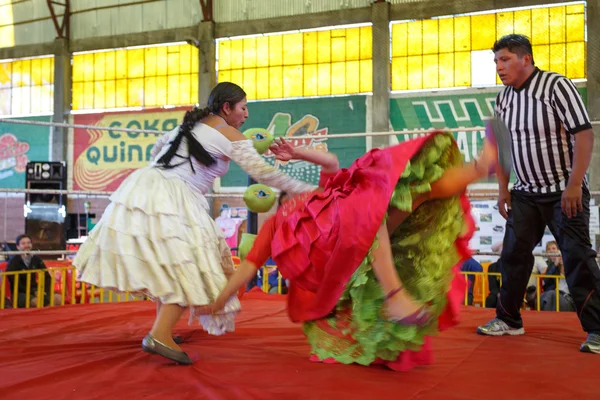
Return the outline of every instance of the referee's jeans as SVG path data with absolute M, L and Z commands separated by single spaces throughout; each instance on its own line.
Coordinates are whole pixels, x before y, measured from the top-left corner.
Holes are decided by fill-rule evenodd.
M 512 190 L 511 197 L 512 209 L 509 213 L 500 261 L 502 276 L 502 284 L 499 301 L 496 309 L 497 317 L 513 328 L 519 328 L 523 326 L 520 310 L 534 263 L 533 250 L 540 241 L 547 225 L 555 238 L 562 255 L 567 283 L 584 331 L 600 333 L 600 270 L 596 260 L 596 253 L 592 248 L 589 236 L 590 203 L 590 192 L 583 186 L 582 193 L 583 212 L 570 219 L 561 211 L 561 193 L 551 194 L 532 194 Z

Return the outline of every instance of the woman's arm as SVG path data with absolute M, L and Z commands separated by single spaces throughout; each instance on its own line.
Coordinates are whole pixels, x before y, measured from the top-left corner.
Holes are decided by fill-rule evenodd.
M 210 312 L 215 313 L 223 309 L 227 300 L 236 293 L 243 287 L 256 275 L 258 267 L 252 262 L 246 259 L 242 262 L 225 287 L 213 304 L 209 305 Z
M 232 142 L 232 146 L 231 159 L 236 163 L 257 182 L 294 194 L 314 190 L 316 186 L 296 180 L 272 166 L 266 163 L 256 150 L 251 140 L 248 139 L 236 129 L 230 126 L 226 126 L 217 130 Z
M 264 265 L 271 255 L 271 242 L 274 236 L 276 226 L 275 215 L 266 221 L 261 228 L 253 244 L 252 249 L 240 265 L 214 303 L 209 306 L 210 311 L 214 313 L 223 309 L 227 300 L 250 281 L 256 274 L 257 270 Z
M 274 142 L 270 149 L 275 155 L 277 160 L 284 161 L 297 160 L 301 160 L 313 163 L 322 167 L 322 172 L 328 174 L 335 174 L 339 169 L 339 160 L 335 154 L 328 152 L 295 147 L 283 138 L 280 138 Z

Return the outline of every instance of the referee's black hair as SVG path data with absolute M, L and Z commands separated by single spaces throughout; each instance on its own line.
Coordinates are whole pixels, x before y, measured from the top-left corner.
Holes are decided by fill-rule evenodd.
M 492 51 L 495 53 L 503 49 L 508 49 L 509 52 L 516 54 L 521 58 L 525 55 L 530 55 L 531 59 L 532 65 L 535 65 L 534 60 L 532 46 L 530 41 L 528 37 L 524 35 L 518 34 L 510 34 L 502 37 L 495 42 Z

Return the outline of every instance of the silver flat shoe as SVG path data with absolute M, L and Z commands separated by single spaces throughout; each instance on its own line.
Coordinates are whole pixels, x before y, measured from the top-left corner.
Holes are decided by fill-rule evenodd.
M 149 333 L 142 341 L 142 349 L 146 352 L 151 354 L 155 354 L 159 355 L 183 365 L 190 365 L 194 363 L 185 352 L 178 351 L 171 348 L 152 337 Z
M 183 337 L 179 335 L 175 335 L 174 337 L 173 335 L 173 341 L 178 345 L 179 345 L 185 342 L 184 341 Z M 154 352 L 150 349 L 148 349 L 148 352 L 150 353 Z
M 173 336 L 173 341 L 178 345 L 179 345 L 185 342 L 182 336 L 176 335 L 177 336 Z M 149 348 L 145 350 L 145 351 L 152 354 L 157 354 L 151 349 Z

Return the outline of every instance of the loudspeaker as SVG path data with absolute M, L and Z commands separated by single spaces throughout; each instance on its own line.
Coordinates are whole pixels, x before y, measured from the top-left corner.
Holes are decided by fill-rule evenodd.
M 25 231 L 32 239 L 34 249 L 47 250 L 64 250 L 66 245 L 66 229 L 65 224 L 67 200 L 67 195 L 51 194 L 26 193 L 24 209 L 25 217 Z M 67 185 L 66 162 L 28 162 L 26 170 L 26 189 L 65 190 Z

